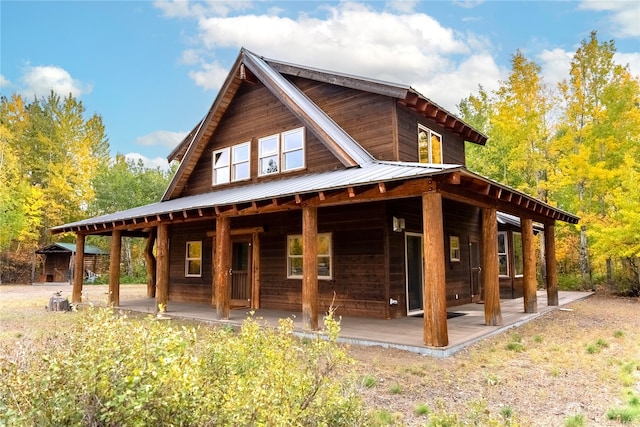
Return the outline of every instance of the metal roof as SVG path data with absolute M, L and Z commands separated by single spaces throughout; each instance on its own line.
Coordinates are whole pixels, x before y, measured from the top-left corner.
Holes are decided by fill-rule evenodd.
M 48 246 L 39 249 L 34 252 L 38 254 L 57 253 L 69 253 L 67 252 L 75 253 L 76 249 L 76 245 L 72 243 L 57 242 Z M 109 252 L 95 246 L 89 245 L 84 245 L 84 253 L 90 255 L 109 255 Z
M 177 212 L 194 209 L 229 205 L 270 199 L 358 186 L 381 182 L 388 182 L 435 175 L 462 169 L 460 165 L 435 165 L 415 163 L 391 162 L 377 161 L 365 168 L 352 168 L 255 183 L 239 187 L 223 188 L 207 193 L 158 202 L 110 214 L 104 215 L 51 228 L 52 232 L 59 232 L 65 229 L 83 226 L 121 221 L 134 218 L 140 218 Z
M 365 167 L 372 163 L 374 159 L 370 154 L 343 129 L 338 125 L 319 107 L 311 100 L 297 87 L 275 70 L 264 60 L 253 53 L 243 48 L 242 53 L 245 57 L 245 64 L 266 86 L 271 88 L 270 82 L 276 85 L 272 93 L 277 97 L 282 96 L 281 101 L 289 107 L 292 103 L 296 108 L 291 108 L 292 112 L 305 122 L 308 127 L 320 136 L 324 134 L 338 146 L 336 148 L 330 144 L 326 147 L 332 151 L 336 149 L 342 150 L 361 167 Z M 338 156 L 339 160 L 343 156 Z

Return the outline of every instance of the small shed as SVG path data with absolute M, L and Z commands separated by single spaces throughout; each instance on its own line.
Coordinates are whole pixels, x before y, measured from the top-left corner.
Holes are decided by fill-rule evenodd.
M 41 257 L 41 262 L 37 263 L 40 267 L 36 273 L 34 279 L 38 282 L 67 282 L 73 279 L 72 275 L 75 257 L 76 245 L 72 243 L 62 243 L 58 242 L 39 249 L 35 253 Z M 109 252 L 105 251 L 98 247 L 90 245 L 85 245 L 84 252 L 84 268 L 85 276 L 92 276 L 96 274 L 101 274 L 108 270 Z

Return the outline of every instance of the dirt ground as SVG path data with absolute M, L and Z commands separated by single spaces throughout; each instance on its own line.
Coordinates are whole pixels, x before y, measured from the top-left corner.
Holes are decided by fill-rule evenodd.
M 362 396 L 368 408 L 381 414 L 380 425 L 425 426 L 430 416 L 416 414 L 417 407 L 427 407 L 430 413 L 455 413 L 460 425 L 486 425 L 491 419 L 500 423 L 492 425 L 563 426 L 569 417 L 582 416 L 586 426 L 620 426 L 620 421 L 607 419 L 609 410 L 626 407 L 630 395 L 640 396 L 640 300 L 616 297 L 598 292 L 592 297 L 544 315 L 522 326 L 476 344 L 449 358 L 441 360 L 403 351 L 372 347 L 351 346 L 348 350 L 356 362 L 353 368 L 358 379 Z M 71 286 L 63 284 L 32 286 L 0 286 L 0 337 L 3 330 L 24 328 L 27 334 L 28 320 L 20 324 L 17 317 L 28 319 L 28 312 L 43 311 L 52 292 L 60 290 L 63 296 L 71 296 Z M 106 300 L 107 286 L 84 286 L 83 300 L 102 305 Z M 144 297 L 147 287 L 138 285 L 122 285 L 120 299 Z M 636 417 L 632 423 L 640 424 L 640 419 Z

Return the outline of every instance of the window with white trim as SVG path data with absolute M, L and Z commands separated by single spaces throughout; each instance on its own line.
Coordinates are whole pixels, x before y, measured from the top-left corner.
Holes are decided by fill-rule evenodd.
M 513 249 L 514 255 L 514 272 L 516 277 L 520 277 L 523 276 L 523 253 L 522 236 L 521 232 L 515 232 L 515 230 L 512 234 Z
M 279 134 L 278 134 L 258 139 L 259 150 L 258 171 L 260 176 L 276 173 L 280 171 L 279 163 L 280 161 L 280 147 Z
M 185 266 L 185 277 L 201 277 L 202 273 L 202 241 L 186 241 Z
M 509 276 L 508 248 L 508 235 L 506 231 L 498 231 L 498 254 L 499 276 Z
M 418 141 L 419 161 L 420 163 L 439 164 L 443 164 L 442 143 L 442 136 L 439 134 L 421 125 L 418 125 Z
M 287 238 L 287 278 L 302 278 L 303 274 L 303 258 L 302 235 L 289 235 Z M 323 279 L 328 280 L 332 279 L 332 237 L 331 233 L 319 233 L 317 239 L 318 275 L 318 279 Z
M 451 236 L 449 237 L 450 255 L 450 262 L 460 262 L 460 241 L 459 236 Z
M 248 142 L 232 146 L 232 153 L 231 160 L 232 162 L 231 179 L 233 181 L 245 180 L 250 178 L 250 143 Z
M 212 178 L 213 182 L 213 185 L 217 185 L 227 183 L 230 181 L 230 148 L 228 147 L 223 149 L 214 151 L 213 154 L 213 174 Z
M 305 164 L 304 128 L 297 129 L 282 133 L 282 171 L 289 171 L 304 168 Z
M 250 143 L 246 142 L 214 151 L 213 154 L 213 172 L 212 179 L 213 185 L 225 184 L 234 181 L 245 180 L 250 178 Z

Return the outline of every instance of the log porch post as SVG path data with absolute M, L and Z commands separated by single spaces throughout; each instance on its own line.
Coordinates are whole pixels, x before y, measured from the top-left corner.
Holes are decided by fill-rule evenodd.
M 535 244 L 533 230 L 533 221 L 529 218 L 521 218 L 521 223 L 523 258 L 523 279 L 524 301 L 524 313 L 537 313 L 537 290 L 536 267 Z
M 318 270 L 317 247 L 318 234 L 317 233 L 317 207 L 304 206 L 302 210 L 302 237 L 303 259 L 302 300 L 302 312 L 304 329 L 309 330 L 318 330 Z
M 214 259 L 215 263 L 214 271 L 215 273 L 215 299 L 217 315 L 219 319 L 229 319 L 230 315 L 230 294 L 231 288 L 230 284 L 231 278 L 231 261 L 232 247 L 230 227 L 230 217 L 216 217 L 216 243 Z
M 121 230 L 113 230 L 111 238 L 110 253 L 109 284 L 109 298 L 108 296 L 109 305 L 115 307 L 119 306 L 120 269 L 121 253 Z
M 166 310 L 168 299 L 169 273 L 169 225 L 165 223 L 159 223 L 157 229 L 157 236 L 156 281 L 156 309 L 160 311 Z M 161 306 L 163 310 L 159 310 Z
M 545 224 L 544 234 L 546 267 L 546 272 L 547 304 L 550 306 L 559 306 L 557 272 L 556 258 L 555 239 L 555 223 Z
M 444 347 L 448 345 L 448 337 L 446 303 L 446 286 L 442 200 L 441 194 L 435 191 L 435 184 L 433 190 L 422 195 L 423 236 L 424 256 L 423 262 L 424 270 L 423 298 L 424 312 L 423 340 L 427 346 Z
M 84 275 L 84 257 L 85 239 L 85 235 L 81 233 L 76 233 L 76 248 L 74 262 L 73 279 L 72 302 L 75 303 L 80 303 L 82 298 L 82 291 Z
M 155 298 L 156 294 L 156 259 L 153 253 L 153 249 L 156 238 L 156 230 L 152 229 L 149 233 L 146 242 L 144 253 L 144 257 L 146 262 L 147 278 L 147 298 Z
M 484 296 L 485 324 L 491 326 L 501 326 L 503 323 L 500 304 L 499 273 L 498 267 L 497 216 L 496 209 L 492 208 L 482 208 L 482 231 L 483 245 L 482 254 L 482 277 L 484 288 Z
M 251 309 L 260 309 L 260 274 L 261 270 L 260 261 L 260 241 L 259 232 L 252 233 L 252 254 L 251 258 L 252 266 L 252 288 Z

